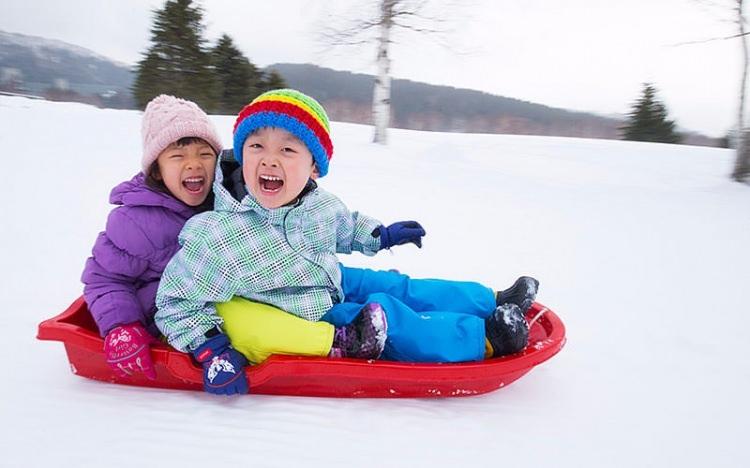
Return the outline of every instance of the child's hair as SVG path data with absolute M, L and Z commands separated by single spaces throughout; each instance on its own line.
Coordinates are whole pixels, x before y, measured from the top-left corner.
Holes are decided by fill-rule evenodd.
M 145 109 L 142 120 L 142 133 L 143 145 L 142 170 L 147 176 L 152 165 L 166 148 L 173 143 L 187 137 L 199 138 L 209 144 L 217 155 L 221 154 L 222 147 L 221 140 L 214 126 L 204 111 L 193 102 L 168 95 L 160 95 L 150 101 Z
M 144 171 L 146 185 L 155 190 L 161 192 L 174 196 L 168 188 L 162 179 L 158 163 L 156 160 L 152 162 L 147 171 Z M 183 147 L 195 143 L 211 144 L 198 137 L 183 137 L 173 143 L 179 147 Z M 204 202 L 197 206 L 196 208 L 198 212 L 210 211 L 213 207 L 214 201 L 213 191 L 211 191 Z
M 242 165 L 242 149 L 245 141 L 249 135 L 260 128 L 269 127 L 281 128 L 289 132 L 305 144 L 312 156 L 320 177 L 324 176 L 328 173 L 329 162 L 333 153 L 328 116 L 322 106 L 313 98 L 295 90 L 289 89 L 280 89 L 263 93 L 242 109 L 238 115 L 234 126 L 233 141 L 235 159 Z

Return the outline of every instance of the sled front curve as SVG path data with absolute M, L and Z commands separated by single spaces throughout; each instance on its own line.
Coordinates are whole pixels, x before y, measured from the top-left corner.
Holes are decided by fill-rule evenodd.
M 435 363 L 414 363 L 274 355 L 261 364 L 248 367 L 246 373 L 250 383 L 250 394 L 265 394 L 304 396 L 390 398 L 395 397 L 444 397 L 483 394 L 508 385 L 560 351 L 565 342 L 565 328 L 558 316 L 541 304 L 535 302 L 526 317 L 537 317 L 530 329 L 529 345 L 521 353 L 477 362 L 443 364 Z M 105 362 L 102 339 L 82 297 L 76 300 L 62 313 L 41 323 L 38 328 L 38 339 L 64 342 L 72 372 L 77 375 L 97 380 L 127 385 L 187 390 L 203 390 L 202 369 L 192 359 L 190 355 L 176 351 L 167 344 L 152 345 L 152 356 L 157 375 L 156 380 L 150 380 L 140 373 L 125 378 L 115 375 Z

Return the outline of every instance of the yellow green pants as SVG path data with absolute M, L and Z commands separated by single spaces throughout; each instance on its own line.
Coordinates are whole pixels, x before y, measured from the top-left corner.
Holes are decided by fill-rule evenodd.
M 269 305 L 250 301 L 240 297 L 235 297 L 230 301 L 216 304 L 217 313 L 224 319 L 223 329 L 230 339 L 233 348 L 245 355 L 249 361 L 256 364 L 262 362 L 272 354 L 279 354 L 313 356 L 327 356 L 330 351 L 334 334 L 334 326 L 327 322 L 311 322 Z

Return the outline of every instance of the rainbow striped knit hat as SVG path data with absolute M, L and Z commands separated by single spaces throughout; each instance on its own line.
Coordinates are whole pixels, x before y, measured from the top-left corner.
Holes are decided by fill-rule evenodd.
M 281 89 L 265 92 L 256 98 L 242 109 L 238 115 L 234 126 L 233 137 L 234 157 L 242 165 L 242 149 L 245 141 L 250 134 L 256 130 L 265 127 L 272 127 L 281 128 L 293 134 L 303 142 L 311 153 L 318 170 L 320 178 L 328 173 L 329 162 L 333 153 L 333 147 L 330 137 L 329 120 L 322 106 L 314 99 L 298 91 L 290 89 Z

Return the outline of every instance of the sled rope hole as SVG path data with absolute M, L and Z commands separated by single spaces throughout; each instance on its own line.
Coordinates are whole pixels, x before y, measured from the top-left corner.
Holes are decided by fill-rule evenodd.
M 544 307 L 532 318 L 532 320 L 528 323 L 528 327 L 531 328 L 536 321 L 545 313 L 549 310 L 548 308 Z

